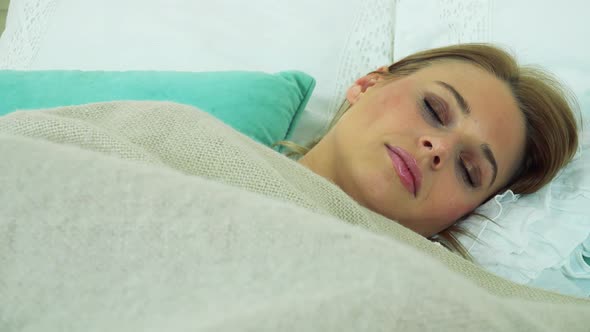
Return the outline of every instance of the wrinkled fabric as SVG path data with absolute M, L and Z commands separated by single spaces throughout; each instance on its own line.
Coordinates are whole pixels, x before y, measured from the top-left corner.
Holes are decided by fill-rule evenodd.
M 248 138 L 194 107 L 170 103 L 142 102 L 116 102 L 16 113 L 0 118 L 0 186 L 0 330 L 5 331 L 162 331 L 359 331 L 452 331 L 463 330 L 486 331 L 587 331 L 586 313 L 590 312 L 590 301 L 543 291 L 501 279 L 386 218 L 361 207 L 335 185 L 288 158 Z

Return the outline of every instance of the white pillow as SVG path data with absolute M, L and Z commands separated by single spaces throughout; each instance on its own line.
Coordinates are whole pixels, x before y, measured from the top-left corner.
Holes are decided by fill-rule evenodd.
M 462 235 L 459 239 L 478 263 L 488 270 L 519 283 L 529 284 L 570 294 L 584 296 L 590 296 L 590 282 L 571 284 L 572 280 L 590 279 L 590 269 L 579 268 L 577 273 L 568 273 L 574 263 L 584 263 L 579 258 L 584 242 L 590 235 L 590 136 L 586 133 L 580 137 L 582 147 L 573 163 L 563 170 L 557 178 L 539 192 L 518 198 L 510 192 L 499 195 L 480 207 L 477 211 L 492 218 L 498 225 L 477 217 L 469 218 L 461 224 L 477 237 L 478 241 Z M 579 41 L 586 40 L 587 24 L 586 14 L 590 8 L 586 1 L 578 0 L 558 4 L 549 0 L 531 0 L 515 2 L 508 0 L 450 0 L 442 2 L 431 0 L 412 1 L 400 0 L 397 7 L 398 18 L 396 26 L 396 60 L 415 51 L 461 42 L 490 42 L 497 43 L 511 50 L 521 62 L 539 64 L 552 71 L 576 93 L 587 121 L 590 116 L 590 45 Z
M 471 218 L 463 223 L 464 227 L 477 237 L 477 241 L 462 235 L 461 240 L 478 264 L 495 273 L 519 283 L 533 285 L 574 295 L 590 297 L 590 283 L 584 281 L 590 278 L 590 266 L 586 260 L 578 258 L 585 249 L 584 242 L 590 243 L 590 133 L 586 132 L 581 137 L 581 148 L 573 162 L 563 169 L 551 183 L 535 194 L 517 197 L 510 191 L 496 197 L 480 207 L 477 211 L 491 218 L 495 223 L 476 217 Z
M 587 239 L 590 233 L 590 150 L 590 135 L 586 134 L 582 136 L 582 148 L 575 157 L 574 161 L 564 168 L 554 180 L 535 194 L 518 196 L 509 191 L 496 197 L 480 207 L 476 211 L 491 218 L 493 223 L 479 217 L 473 217 L 462 225 L 473 234 L 478 236 L 478 242 L 466 237 L 462 237 L 462 242 L 474 257 L 478 263 L 501 275 L 521 283 L 527 283 L 537 278 L 544 269 L 563 266 L 575 248 Z
M 395 0 L 297 0 L 214 0 L 11 0 L 6 31 L 0 41 L 0 69 L 43 70 L 52 69 L 109 70 L 163 70 L 186 71 L 253 70 L 272 72 L 290 69 L 302 70 L 316 78 L 316 88 L 291 139 L 299 143 L 304 143 L 321 133 L 343 100 L 345 90 L 356 78 L 393 61 Z

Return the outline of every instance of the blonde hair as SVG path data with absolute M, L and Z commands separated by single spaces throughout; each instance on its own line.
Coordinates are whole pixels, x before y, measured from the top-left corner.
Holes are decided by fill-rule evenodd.
M 508 85 L 526 121 L 526 131 L 525 154 L 519 167 L 503 190 L 510 189 L 516 193 L 527 194 L 535 192 L 553 179 L 559 170 L 573 158 L 578 146 L 578 125 L 574 112 L 577 107 L 577 103 L 572 93 L 559 83 L 556 78 L 539 68 L 528 66 L 519 66 L 515 58 L 501 48 L 487 44 L 459 44 L 419 52 L 408 56 L 389 66 L 386 73 L 374 72 L 390 79 L 409 75 L 438 61 L 451 60 L 460 60 L 476 65 L 490 73 Z M 450 249 L 459 253 L 469 259 L 469 254 L 456 238 L 455 233 L 469 234 L 456 223 L 436 236 Z M 287 155 L 304 155 L 316 145 L 323 137 L 319 137 L 304 147 L 289 141 L 279 141 L 272 146 L 281 145 L 291 150 Z M 326 131 L 330 130 L 350 107 L 349 103 L 345 101 L 330 123 Z

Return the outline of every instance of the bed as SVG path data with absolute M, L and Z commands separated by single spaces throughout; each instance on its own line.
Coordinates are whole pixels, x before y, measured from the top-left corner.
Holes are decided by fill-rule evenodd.
M 551 185 L 534 195 L 519 198 L 508 191 L 480 207 L 496 224 L 470 219 L 464 223 L 480 240 L 461 239 L 474 257 L 476 265 L 355 204 L 332 185 L 310 173 L 270 147 L 273 142 L 285 138 L 304 144 L 321 134 L 342 100 L 344 89 L 354 78 L 416 50 L 454 42 L 493 41 L 513 48 L 527 60 L 546 64 L 569 83 L 579 97 L 582 113 L 588 109 L 588 84 L 580 78 L 588 68 L 586 48 L 565 39 L 554 41 L 563 49 L 582 47 L 558 57 L 543 58 L 543 45 L 507 32 L 506 22 L 514 22 L 523 8 L 510 12 L 505 1 L 476 1 L 412 2 L 400 0 L 298 2 L 262 1 L 247 2 L 136 1 L 12 0 L 0 46 L 0 116 L 0 133 L 2 201 L 1 217 L 0 326 L 2 331 L 103 330 L 417 330 L 549 330 L 588 331 L 584 313 L 590 312 L 588 272 L 584 257 L 590 257 L 588 208 L 588 136 L 582 136 L 579 154 Z M 413 17 L 420 7 L 420 19 L 432 22 L 424 29 Z M 579 1 L 565 9 L 579 13 L 586 5 Z

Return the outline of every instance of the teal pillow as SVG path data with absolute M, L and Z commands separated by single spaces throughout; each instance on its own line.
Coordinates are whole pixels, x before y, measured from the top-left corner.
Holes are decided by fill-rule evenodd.
M 0 71 L 0 116 L 17 110 L 38 109 L 98 102 L 121 100 L 148 100 L 171 101 L 196 106 L 216 117 L 230 126 L 257 141 L 268 146 L 287 137 L 303 111 L 315 85 L 315 80 L 304 72 L 288 71 L 271 74 L 260 72 L 234 71 L 220 72 L 178 72 L 132 71 L 107 72 L 103 71 Z

